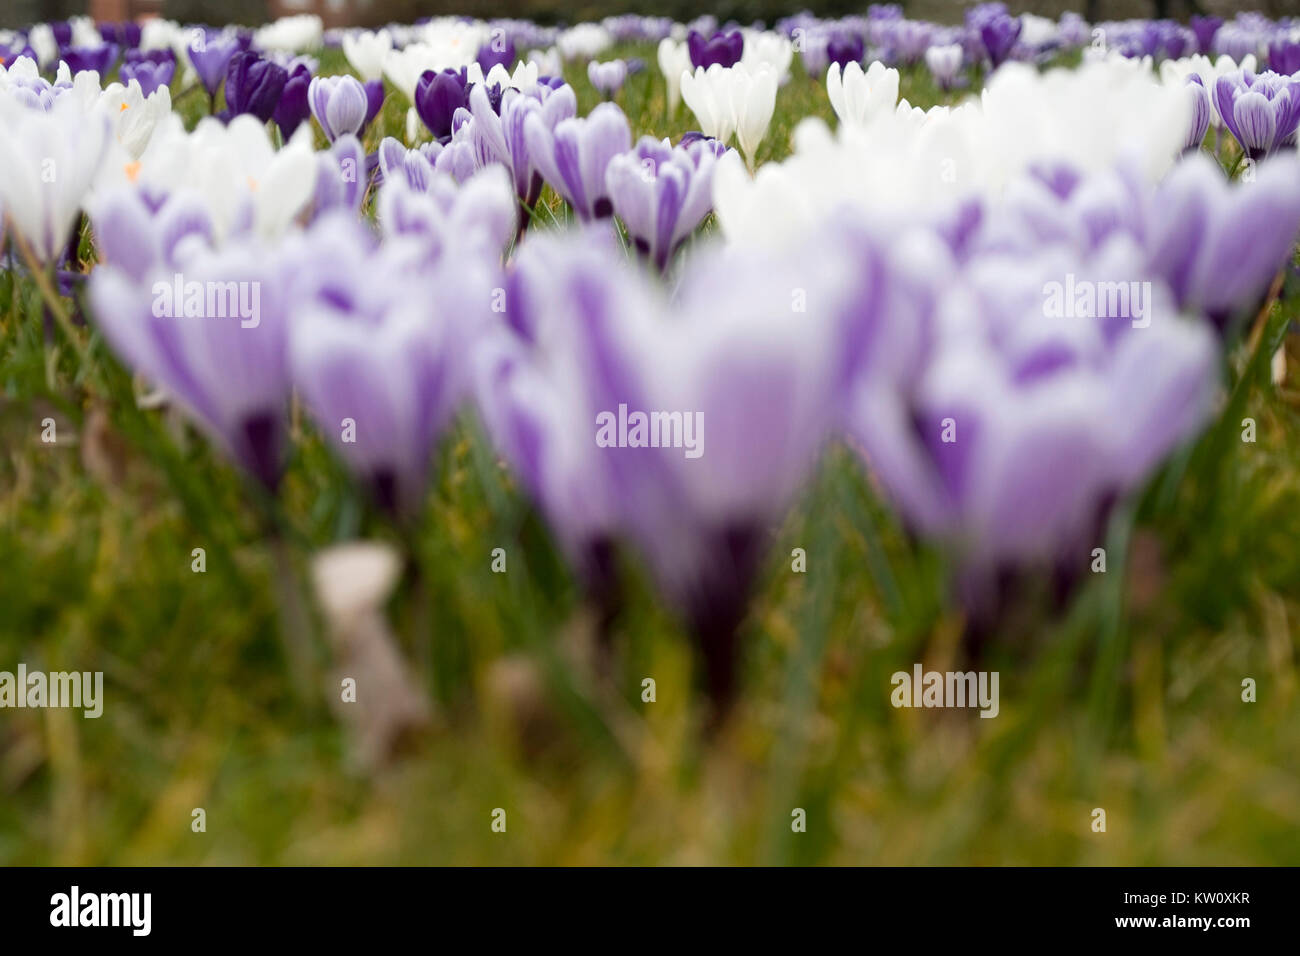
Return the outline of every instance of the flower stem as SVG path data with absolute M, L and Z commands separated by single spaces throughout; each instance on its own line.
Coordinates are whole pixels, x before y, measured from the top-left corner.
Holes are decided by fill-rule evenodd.
M 44 269 L 29 244 L 10 219 L 9 229 L 21 257 L 27 266 L 41 294 L 43 302 L 84 363 L 88 357 L 87 347 L 82 341 L 62 300 L 58 295 L 53 279 L 54 265 Z

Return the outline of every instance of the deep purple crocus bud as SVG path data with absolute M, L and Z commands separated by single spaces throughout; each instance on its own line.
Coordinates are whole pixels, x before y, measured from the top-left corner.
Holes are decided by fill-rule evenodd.
M 1017 17 L 1001 16 L 990 19 L 980 27 L 980 36 L 992 65 L 995 68 L 1002 64 L 1009 56 L 1019 38 L 1023 22 Z
M 827 67 L 832 63 L 839 64 L 841 68 L 851 62 L 861 62 L 865 54 L 865 45 L 861 35 L 854 33 L 838 33 L 828 39 L 826 49 L 828 58 Z
M 363 132 L 375 118 L 382 108 L 385 97 L 384 83 L 382 79 L 364 81 L 363 86 L 367 101 L 367 108 L 365 120 L 362 128 Z
M 1190 26 L 1195 36 L 1199 53 L 1206 55 L 1211 54 L 1214 37 L 1224 22 L 1221 17 L 1193 15 L 1190 19 Z
M 224 114 L 226 119 L 242 113 L 249 113 L 264 123 L 270 120 L 279 102 L 288 79 L 288 73 L 283 67 L 252 52 L 240 52 L 231 58 L 227 71 L 225 87 L 227 109 Z
M 468 108 L 468 86 L 466 70 L 445 69 L 441 71 L 426 70 L 417 81 L 414 104 L 417 113 L 435 139 L 444 144 L 451 139 L 453 118 L 457 109 Z
M 501 65 L 504 69 L 509 70 L 513 67 L 517 59 L 515 43 L 506 37 L 502 39 L 494 39 L 480 47 L 477 56 L 477 61 L 485 75 L 496 65 Z
M 364 124 L 369 105 L 366 93 L 359 80 L 350 75 L 316 77 L 311 80 L 308 89 L 308 101 L 312 113 L 331 143 L 344 134 L 357 135 Z
M 727 33 L 719 32 L 708 38 L 693 29 L 688 36 L 687 42 L 688 50 L 693 68 L 706 67 L 716 64 L 726 67 L 734 66 L 741 59 L 744 49 L 744 37 L 738 29 Z
M 1268 65 L 1270 70 L 1279 74 L 1290 76 L 1300 71 L 1300 41 L 1279 36 L 1268 44 Z
M 104 77 L 117 58 L 118 48 L 116 44 L 106 43 L 96 47 L 71 47 L 63 49 L 60 55 L 74 74 L 87 71 L 95 71 Z
M 188 50 L 191 62 L 201 82 L 210 96 L 214 96 L 221 84 L 232 58 L 240 49 L 238 40 L 234 37 L 198 31 L 192 38 Z
M 311 72 L 305 63 L 297 63 L 291 69 L 273 116 L 284 140 L 288 140 L 301 123 L 308 119 L 311 114 L 308 99 L 308 89 L 312 79 Z

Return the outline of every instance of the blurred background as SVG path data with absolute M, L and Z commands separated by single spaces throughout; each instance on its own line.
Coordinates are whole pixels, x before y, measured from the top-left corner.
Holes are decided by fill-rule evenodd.
M 867 4 L 857 0 L 5 0 L 0 9 L 0 24 L 10 27 L 86 13 L 101 21 L 118 21 L 148 15 L 160 15 L 183 22 L 234 23 L 256 24 L 285 15 L 310 12 L 321 16 L 327 27 L 409 22 L 423 16 L 470 15 L 485 18 L 524 18 L 544 22 L 579 23 L 621 13 L 641 13 L 687 21 L 705 12 L 743 22 L 774 19 L 805 9 L 824 15 L 842 15 L 866 11 Z M 1253 9 L 1274 17 L 1300 14 L 1300 0 L 1007 0 L 1012 13 L 1031 12 L 1053 18 L 1073 9 L 1092 21 L 1147 17 L 1185 18 L 1194 13 L 1228 15 Z M 899 4 L 909 18 L 957 23 L 971 3 L 960 0 L 905 0 Z

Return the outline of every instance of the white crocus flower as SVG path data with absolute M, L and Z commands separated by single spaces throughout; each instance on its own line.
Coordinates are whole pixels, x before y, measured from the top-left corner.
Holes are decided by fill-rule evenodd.
M 696 116 L 702 132 L 725 143 L 735 134 L 740 147 L 752 167 L 755 154 L 765 135 L 773 116 L 778 85 L 777 72 L 767 65 L 752 71 L 741 62 L 729 68 L 715 64 L 707 68 L 697 68 L 694 73 L 684 72 L 681 79 L 683 100 Z
M 112 139 L 108 120 L 101 114 L 88 114 L 73 100 L 56 99 L 48 111 L 31 109 L 7 98 L 0 98 L 0 123 L 7 132 L 0 139 L 0 204 L 12 221 L 14 227 L 42 262 L 52 262 L 63 253 Z
M 137 80 L 132 79 L 127 86 L 115 82 L 106 87 L 98 99 L 98 106 L 109 118 L 115 137 L 133 160 L 139 159 L 147 146 L 159 121 L 171 113 L 171 100 L 169 90 L 166 86 L 160 86 L 150 96 L 145 97 Z
M 752 71 L 742 63 L 732 68 L 731 97 L 737 140 L 752 169 L 757 150 L 765 136 L 773 116 L 779 80 L 778 71 L 767 65 L 763 65 Z
M 666 37 L 659 42 L 657 57 L 658 64 L 665 79 L 667 90 L 667 104 L 669 116 L 674 114 L 681 99 L 681 81 L 683 73 L 689 72 L 691 68 L 690 55 L 686 43 Z
M 827 88 L 832 107 L 842 124 L 865 126 L 874 118 L 892 111 L 898 102 L 900 76 L 897 69 L 887 68 L 879 61 L 874 61 L 864 73 L 859 63 L 851 62 L 841 71 L 840 64 L 832 63 L 827 74 Z
M 342 49 L 349 63 L 362 79 L 368 81 L 379 79 L 383 76 L 384 59 L 393 46 L 392 39 L 387 30 L 372 31 L 358 30 L 345 32 L 342 37 Z
M 768 31 L 747 30 L 744 34 L 744 46 L 741 61 L 752 72 L 757 72 L 764 64 L 774 71 L 780 84 L 784 84 L 789 76 L 793 53 L 793 45 L 790 39 L 780 34 Z
M 320 48 L 323 41 L 323 25 L 320 17 L 312 14 L 299 14 L 281 18 L 256 30 L 254 34 L 254 42 L 260 50 L 278 50 L 289 53 L 299 53 Z
M 279 151 L 273 148 L 266 127 L 248 113 L 234 117 L 227 126 L 210 117 L 202 119 L 192 133 L 186 133 L 178 117 L 173 114 L 160 124 L 140 160 L 127 168 L 127 178 L 156 193 L 169 193 L 187 187 L 196 190 L 206 201 L 218 239 L 252 230 L 265 237 L 280 235 L 304 211 L 314 196 L 318 168 L 309 124 L 304 124 Z
M 694 73 L 683 71 L 680 81 L 682 99 L 695 116 L 703 133 L 725 143 L 730 139 L 735 130 L 735 119 L 731 96 L 732 74 L 730 69 L 715 64 L 707 68 L 697 67 Z

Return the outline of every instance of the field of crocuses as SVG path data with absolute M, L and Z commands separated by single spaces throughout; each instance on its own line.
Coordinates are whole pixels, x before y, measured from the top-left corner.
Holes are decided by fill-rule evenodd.
M 1219 864 L 1299 862 L 1300 418 L 1295 320 L 1300 316 L 1300 20 L 1053 21 L 981 3 L 954 26 L 912 21 L 890 5 L 834 21 L 801 14 L 766 26 L 623 16 L 565 27 L 461 18 L 329 32 L 311 15 L 248 28 L 73 19 L 0 35 L 0 863 L 896 863 Z M 82 701 L 60 698 L 55 674 L 80 674 Z

